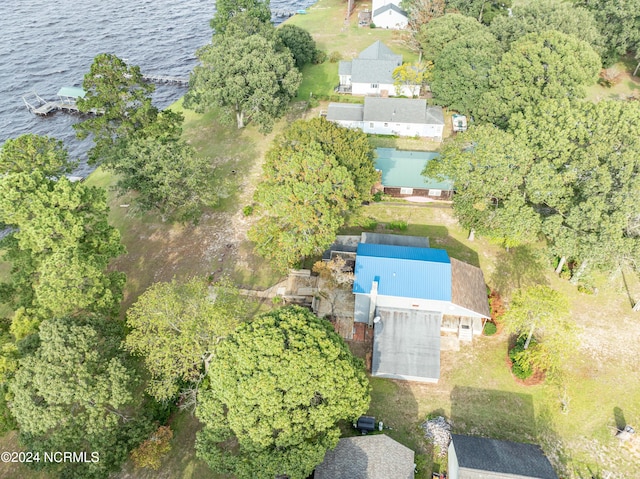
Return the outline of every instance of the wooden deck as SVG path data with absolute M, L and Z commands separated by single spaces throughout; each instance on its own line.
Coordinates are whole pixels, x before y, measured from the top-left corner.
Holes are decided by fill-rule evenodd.
M 30 94 L 32 95 L 22 97 L 25 104 L 29 111 L 39 116 L 46 116 L 57 111 L 62 111 L 70 113 L 81 113 L 75 101 L 73 100 L 65 100 L 61 99 L 55 100 L 45 100 L 36 93 Z M 94 109 L 86 113 L 98 115 L 103 113 L 99 110 Z

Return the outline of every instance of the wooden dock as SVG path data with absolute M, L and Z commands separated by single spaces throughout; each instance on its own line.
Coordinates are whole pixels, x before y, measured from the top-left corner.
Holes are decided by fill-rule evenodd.
M 143 75 L 143 79 L 148 82 L 152 83 L 165 84 L 170 84 L 184 86 L 188 86 L 189 82 L 189 78 L 177 77 L 166 76 L 158 75 Z
M 57 111 L 61 111 L 71 113 L 81 113 L 74 99 L 67 97 L 60 97 L 56 100 L 45 100 L 36 93 L 34 92 L 30 95 L 26 95 L 22 97 L 25 104 L 29 111 L 39 116 L 46 116 Z M 91 114 L 98 115 L 103 113 L 95 109 L 87 112 Z

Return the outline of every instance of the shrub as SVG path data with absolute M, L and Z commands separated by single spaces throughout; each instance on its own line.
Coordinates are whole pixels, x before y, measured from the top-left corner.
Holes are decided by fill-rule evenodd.
M 595 294 L 596 291 L 594 287 L 590 285 L 586 284 L 580 283 L 577 287 L 578 292 L 591 295 Z
M 522 336 L 517 339 L 515 346 L 509 350 L 509 357 L 512 362 L 512 365 L 511 369 L 513 374 L 518 378 L 523 380 L 529 378 L 533 373 L 533 369 L 530 358 L 530 349 L 525 350 L 524 347 L 526 340 L 526 336 Z M 535 342 L 532 340 L 530 346 Z
M 308 106 L 310 108 L 317 108 L 319 105 L 319 101 L 316 97 L 312 97 L 309 99 Z
M 247 217 L 252 215 L 254 209 L 252 205 L 248 205 L 244 207 L 242 211 L 244 216 Z
M 373 196 L 373 201 L 376 202 L 381 202 L 383 199 L 383 195 L 385 194 L 381 191 L 377 191 Z
M 373 29 L 377 27 L 376 26 L 372 21 L 369 25 L 369 27 Z
M 330 53 L 328 58 L 330 63 L 335 63 L 341 60 L 342 59 L 342 55 L 341 53 L 337 51 L 334 51 Z
M 489 302 L 491 313 L 491 319 L 493 323 L 497 323 L 505 312 L 504 304 L 500 295 L 497 291 L 491 291 L 489 298 Z
M 397 221 L 392 221 L 388 224 L 388 228 L 394 230 L 398 230 L 402 231 L 407 230 L 408 226 L 407 222 L 399 220 Z
M 170 442 L 173 436 L 173 433 L 169 426 L 161 426 L 152 434 L 150 438 L 145 441 L 137 448 L 131 452 L 131 458 L 136 468 L 148 468 L 156 471 L 160 468 L 162 458 L 171 450 L 171 446 Z
M 320 64 L 324 63 L 327 59 L 327 53 L 321 50 L 316 50 L 313 60 L 314 65 L 315 64 Z
M 485 322 L 484 333 L 487 337 L 493 335 L 497 332 L 497 328 L 495 323 L 491 322 L 487 322 L 486 324 Z

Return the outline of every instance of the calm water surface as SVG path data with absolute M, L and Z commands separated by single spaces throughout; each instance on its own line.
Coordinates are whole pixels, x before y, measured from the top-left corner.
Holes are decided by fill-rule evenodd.
M 83 159 L 92 144 L 90 140 L 80 141 L 75 138 L 72 124 L 78 120 L 77 116 L 57 112 L 46 118 L 35 117 L 26 108 L 21 97 L 35 90 L 42 98 L 53 99 L 61 86 L 81 86 L 83 77 L 97 54 L 107 52 L 140 66 L 143 73 L 169 76 L 186 77 L 197 63 L 195 52 L 198 47 L 211 40 L 209 21 L 215 12 L 215 2 L 209 0 L 8 0 L 0 19 L 0 143 L 28 132 L 56 137 L 64 141 L 72 157 Z M 154 97 L 155 104 L 162 109 L 186 93 L 184 88 L 167 85 L 158 85 Z M 313 0 L 280 0 L 271 2 L 272 11 L 293 11 L 314 4 Z M 84 162 L 75 173 L 84 176 L 92 170 Z

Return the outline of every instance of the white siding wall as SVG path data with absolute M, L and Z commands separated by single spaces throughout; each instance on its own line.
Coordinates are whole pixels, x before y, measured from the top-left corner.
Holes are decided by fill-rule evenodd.
M 408 136 L 418 136 L 423 137 L 427 136 L 427 129 L 428 125 L 405 123 L 383 122 L 368 122 L 364 121 L 364 133 L 389 135 Z
M 447 471 L 449 479 L 459 479 L 459 465 L 453 442 L 450 442 L 448 449 L 448 467 Z
M 351 75 L 339 75 L 340 81 L 340 85 L 351 85 Z
M 408 21 L 407 17 L 393 10 L 388 10 L 378 15 L 373 17 L 372 20 L 376 27 L 380 28 L 397 29 L 402 29 L 406 28 Z
M 379 95 L 383 90 L 387 91 L 389 96 L 396 96 L 395 88 L 393 84 L 373 83 L 353 83 L 352 88 L 352 95 Z
M 421 299 L 419 298 L 408 298 L 382 295 L 378 295 L 376 303 L 377 307 L 400 308 L 405 309 L 414 309 L 424 311 L 432 311 L 454 316 L 476 317 L 481 318 L 479 314 L 447 301 Z

